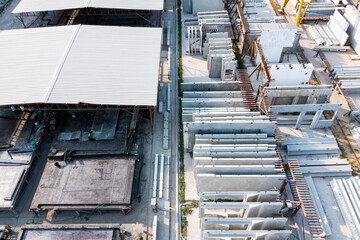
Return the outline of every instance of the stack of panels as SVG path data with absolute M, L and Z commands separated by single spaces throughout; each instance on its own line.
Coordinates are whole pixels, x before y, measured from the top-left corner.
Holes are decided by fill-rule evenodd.
M 200 194 L 201 201 L 200 206 L 200 212 L 202 235 L 202 239 L 217 239 L 222 237 L 231 236 L 238 238 L 244 236 L 265 236 L 263 237 L 275 236 L 280 237 L 278 239 L 286 239 L 292 232 L 283 230 L 288 218 L 280 217 L 273 217 L 278 215 L 283 207 L 282 203 L 276 201 L 279 195 L 279 191 L 242 191 L 240 192 L 205 192 Z
M 330 20 L 327 25 L 313 25 L 309 27 L 309 30 L 311 34 L 315 40 L 318 45 L 335 46 L 344 46 L 348 40 L 349 36 L 346 32 L 349 26 L 349 24 L 345 18 L 336 10 L 332 16 L 330 16 Z
M 345 66 L 334 66 L 332 69 L 332 74 L 334 78 L 342 81 L 347 80 L 357 82 L 359 79 L 360 81 L 360 66 L 354 65 L 355 66 L 347 65 Z
M 331 176 L 329 177 L 342 176 L 351 176 L 352 170 L 346 159 L 340 159 L 340 150 L 338 146 L 335 138 L 299 138 L 295 139 L 287 139 L 282 143 L 282 147 L 287 149 L 287 156 L 289 159 L 296 158 L 299 163 L 301 170 L 304 175 L 308 175 L 314 177 L 318 176 L 322 177 Z
M 201 199 L 199 208 L 201 221 L 202 235 L 201 239 L 218 239 L 229 238 L 234 239 L 251 237 L 255 238 L 288 239 L 292 233 L 283 229 L 287 219 L 279 216 L 284 204 L 278 201 L 279 195 L 279 190 L 283 185 L 286 177 L 280 165 L 276 150 L 276 142 L 274 136 L 276 123 L 258 112 L 251 112 L 244 100 L 243 94 L 240 90 L 240 83 L 229 79 L 229 70 L 236 69 L 236 65 L 229 67 L 234 59 L 229 39 L 223 30 L 213 34 L 205 34 L 204 56 L 208 61 L 208 68 L 210 77 L 215 76 L 222 79 L 217 79 L 212 82 L 187 82 L 182 84 L 182 112 L 185 149 L 189 152 L 193 152 L 193 168 L 197 184 L 197 189 Z M 198 15 L 200 25 L 211 21 L 203 21 L 203 15 L 213 15 L 209 13 L 202 13 Z M 218 21 L 222 19 L 222 12 L 218 12 Z
M 331 186 L 334 194 L 339 206 L 344 219 L 346 223 L 352 234 L 352 239 L 360 239 L 360 178 L 356 177 L 345 179 L 335 179 L 331 182 Z

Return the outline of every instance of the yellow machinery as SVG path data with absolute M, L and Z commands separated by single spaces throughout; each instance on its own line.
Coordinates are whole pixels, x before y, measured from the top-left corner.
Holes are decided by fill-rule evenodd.
M 306 13 L 306 12 L 312 1 L 313 0 L 309 0 L 309 2 L 304 2 L 304 0 L 298 0 L 297 5 L 296 3 L 295 10 L 296 8 L 298 9 L 297 14 L 296 22 L 297 26 L 300 26 L 300 24 L 302 21 Z M 290 0 L 284 0 L 284 2 L 281 9 L 281 12 L 284 12 L 286 6 L 289 1 Z M 304 4 L 306 4 L 306 6 L 304 10 L 303 9 Z

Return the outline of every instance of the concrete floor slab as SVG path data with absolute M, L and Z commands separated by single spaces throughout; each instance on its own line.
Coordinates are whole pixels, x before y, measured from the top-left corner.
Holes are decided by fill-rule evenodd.
M 92 240 L 113 240 L 114 230 L 97 230 L 91 229 L 93 230 L 89 230 L 83 229 L 85 230 L 26 230 L 20 240 L 47 240 L 51 239 L 56 240 Z
M 115 207 L 121 205 L 127 205 L 131 203 L 131 195 L 135 164 L 135 159 L 76 159 L 64 166 L 62 162 L 60 169 L 53 164 L 56 162 L 49 160 L 47 163 L 30 209 L 36 209 L 40 208 L 47 209 L 51 209 L 55 208 L 64 209 L 78 206 L 79 210 L 84 206 L 89 206 L 89 208 L 104 208 L 107 206 Z

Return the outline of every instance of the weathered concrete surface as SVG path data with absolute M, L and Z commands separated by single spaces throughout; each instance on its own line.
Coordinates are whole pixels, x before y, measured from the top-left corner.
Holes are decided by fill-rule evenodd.
M 54 165 L 54 161 L 48 161 L 31 206 L 32 209 L 43 208 L 47 206 L 51 208 L 63 206 L 63 207 L 80 205 L 91 206 L 97 209 L 107 205 L 114 206 L 124 204 L 130 204 L 135 163 L 135 159 L 97 159 L 93 160 L 87 159 L 78 159 L 59 168 Z
M 275 188 L 280 189 L 282 184 L 285 179 L 285 175 L 249 175 L 226 175 L 206 174 L 200 173 L 196 175 L 197 179 L 197 190 L 201 189 L 202 192 L 211 191 L 265 191 L 270 190 Z
M 113 240 L 114 230 L 89 230 L 83 229 L 85 230 L 26 230 L 20 240 L 51 240 L 49 239 L 56 240 L 109 240 Z

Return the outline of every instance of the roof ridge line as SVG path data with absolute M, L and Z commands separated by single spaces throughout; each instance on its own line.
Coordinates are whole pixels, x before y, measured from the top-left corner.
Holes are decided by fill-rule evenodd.
M 92 0 L 87 0 L 86 7 L 88 8 Z
M 58 78 L 66 60 L 71 48 L 72 47 L 76 37 L 82 25 L 80 24 L 81 25 L 77 25 L 75 30 L 72 34 L 71 38 L 63 55 L 58 66 L 58 67 L 55 72 L 48 90 L 45 96 L 44 101 L 46 103 L 48 102 L 51 95 L 51 93 L 52 93 Z

